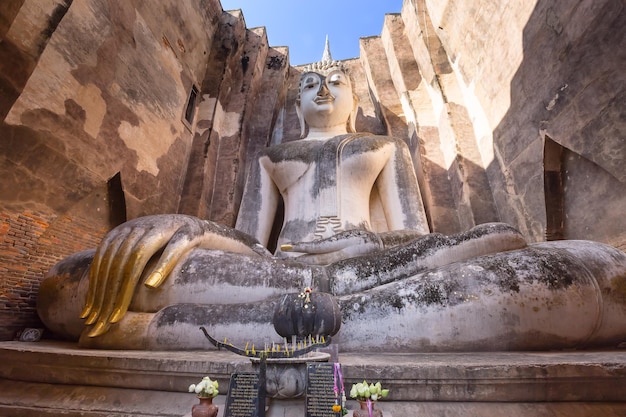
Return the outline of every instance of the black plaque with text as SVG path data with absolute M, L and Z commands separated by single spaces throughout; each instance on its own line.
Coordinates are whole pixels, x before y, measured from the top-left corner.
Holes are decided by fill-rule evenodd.
M 254 417 L 256 404 L 257 404 L 259 375 L 256 373 L 232 373 L 225 408 L 224 417 Z
M 307 363 L 307 370 L 306 405 L 306 417 L 336 417 L 341 414 L 332 411 L 332 407 L 335 403 L 334 384 L 334 364 L 330 363 Z

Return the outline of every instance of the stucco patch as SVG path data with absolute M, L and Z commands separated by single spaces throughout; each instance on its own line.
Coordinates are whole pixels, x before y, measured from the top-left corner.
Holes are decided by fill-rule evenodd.
M 79 86 L 75 99 L 86 111 L 86 118 L 84 128 L 85 132 L 94 138 L 98 136 L 102 122 L 106 113 L 106 103 L 102 97 L 100 89 L 93 84 Z
M 216 119 L 219 123 L 219 127 L 217 130 L 221 137 L 228 137 L 236 135 L 240 129 L 240 125 L 241 113 L 237 112 L 231 112 L 225 111 L 221 103 L 218 100 L 216 111 Z
M 146 171 L 155 176 L 160 172 L 157 163 L 159 158 L 167 153 L 169 148 L 171 136 L 170 130 L 171 126 L 169 122 L 160 120 L 152 117 L 152 114 L 146 112 L 143 114 L 137 114 L 138 118 L 143 121 L 135 127 L 126 121 L 122 121 L 118 129 L 118 134 L 128 148 L 134 150 L 138 156 L 137 167 L 137 171 Z

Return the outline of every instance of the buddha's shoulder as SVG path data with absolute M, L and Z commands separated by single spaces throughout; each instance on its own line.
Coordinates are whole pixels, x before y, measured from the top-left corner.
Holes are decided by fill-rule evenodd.
M 406 147 L 405 142 L 398 138 L 390 136 L 376 135 L 369 133 L 356 133 L 352 134 L 338 136 L 325 140 L 296 140 L 271 146 L 262 150 L 260 156 L 269 158 L 270 160 L 277 161 L 291 160 L 314 161 L 320 153 L 335 152 L 341 149 L 342 152 L 347 151 L 351 153 L 362 151 L 363 152 L 372 151 L 387 146 L 402 147 Z
M 368 134 L 355 134 L 354 136 L 339 144 L 339 148 L 344 155 L 376 154 L 380 151 L 388 152 L 390 150 L 393 152 L 401 151 L 403 148 L 407 148 L 406 143 L 401 139 L 391 136 Z
M 360 134 L 356 134 L 354 138 L 348 140 L 356 145 L 375 146 L 389 146 L 389 145 L 402 147 L 406 146 L 405 141 L 399 138 L 391 136 L 381 135 L 377 135 L 369 133 L 362 133 Z
M 261 150 L 260 157 L 268 158 L 273 161 L 298 160 L 309 160 L 315 157 L 318 151 L 324 144 L 322 141 L 294 140 L 295 141 L 286 142 L 268 147 Z

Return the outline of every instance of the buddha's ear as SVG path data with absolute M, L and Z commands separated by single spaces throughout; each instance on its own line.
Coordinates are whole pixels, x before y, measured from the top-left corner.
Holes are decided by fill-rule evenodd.
M 355 123 L 358 110 L 358 105 L 359 101 L 357 96 L 353 93 L 353 107 L 352 112 L 351 112 L 347 122 L 347 131 L 351 133 L 352 133 L 356 132 Z
M 300 139 L 305 138 L 306 134 L 306 122 L 305 122 L 303 114 L 301 110 L 300 103 L 300 99 L 296 99 L 295 103 L 295 107 L 298 119 L 301 129 Z

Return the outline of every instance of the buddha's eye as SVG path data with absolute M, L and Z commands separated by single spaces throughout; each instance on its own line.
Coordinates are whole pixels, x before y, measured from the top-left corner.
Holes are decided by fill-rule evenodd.
M 303 89 L 308 89 L 317 88 L 317 87 L 319 83 L 319 79 L 313 76 L 310 76 L 306 78 L 303 83 Z
M 330 75 L 328 79 L 329 81 L 329 83 L 336 85 L 342 84 L 345 82 L 344 79 L 343 74 L 339 73 L 334 73 Z

